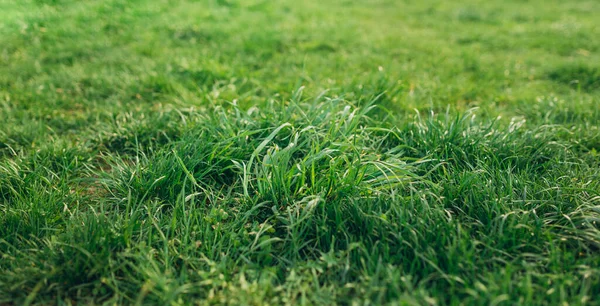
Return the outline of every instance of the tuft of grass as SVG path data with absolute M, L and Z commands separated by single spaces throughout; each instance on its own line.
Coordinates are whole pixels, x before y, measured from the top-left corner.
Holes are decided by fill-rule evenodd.
M 11 161 L 2 173 L 12 173 L 6 180 L 3 228 L 18 232 L 3 237 L 4 262 L 9 272 L 0 281 L 22 284 L 4 291 L 3 299 L 26 299 L 22 292 L 34 292 L 40 302 L 52 297 L 75 299 L 93 296 L 100 301 L 162 303 L 176 303 L 190 299 L 222 303 L 331 303 L 403 301 L 413 303 L 490 303 L 504 299 L 530 304 L 552 301 L 590 301 L 599 283 L 595 268 L 599 258 L 594 255 L 600 244 L 598 179 L 594 166 L 585 163 L 569 142 L 553 138 L 559 128 L 551 125 L 528 130 L 522 121 L 507 124 L 479 122 L 471 112 L 461 116 L 435 115 L 404 123 L 397 116 L 372 117 L 373 105 L 359 107 L 339 99 L 304 100 L 299 90 L 289 102 L 273 102 L 244 111 L 236 106 L 216 106 L 204 111 L 191 112 L 181 137 L 147 150 L 140 146 L 133 155 L 105 154 L 102 167 L 85 170 L 80 175 L 98 183 L 104 197 L 86 209 L 61 208 L 57 205 L 72 184 L 68 177 L 80 170 L 65 156 L 58 163 L 45 158 L 42 173 L 32 172 L 33 180 L 24 181 L 22 171 Z M 24 208 L 14 196 L 35 196 L 52 187 L 36 182 L 52 171 L 67 189 L 50 189 L 57 197 L 43 198 L 45 207 L 27 208 L 29 218 L 19 214 Z M 553 282 L 543 287 L 533 286 L 534 278 L 555 274 Z M 57 217 L 54 224 L 41 217 L 50 213 Z

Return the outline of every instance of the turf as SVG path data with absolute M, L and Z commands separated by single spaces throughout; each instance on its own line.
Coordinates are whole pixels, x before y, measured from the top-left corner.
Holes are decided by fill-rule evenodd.
M 53 304 L 221 304 L 244 305 L 283 304 L 516 305 L 600 305 L 600 64 L 599 1 L 389 1 L 127 0 L 0 0 L 0 305 Z

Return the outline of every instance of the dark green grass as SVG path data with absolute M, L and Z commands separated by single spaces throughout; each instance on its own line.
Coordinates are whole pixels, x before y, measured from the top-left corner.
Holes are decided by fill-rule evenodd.
M 593 12 L 600 9 L 596 1 L 471 1 L 456 3 L 433 1 L 325 1 L 304 3 L 288 1 L 0 1 L 0 304 L 244 304 L 557 305 L 598 305 L 600 286 L 600 91 L 598 81 L 599 24 Z

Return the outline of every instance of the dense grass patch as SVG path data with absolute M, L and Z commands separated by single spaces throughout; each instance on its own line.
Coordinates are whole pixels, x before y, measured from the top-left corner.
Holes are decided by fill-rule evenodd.
M 545 305 L 550 304 L 597 305 L 600 298 L 600 120 L 598 72 L 598 22 L 592 12 L 599 8 L 595 1 L 415 2 L 377 0 L 361 2 L 335 0 L 316 2 L 269 1 L 0 1 L 0 289 L 0 304 L 251 304 Z
M 583 161 L 570 142 L 554 138 L 559 127 L 544 126 L 528 130 L 521 121 L 506 125 L 475 120 L 473 114 L 435 116 L 406 122 L 392 115 L 384 119 L 369 116 L 374 106 L 357 107 L 335 98 L 301 103 L 300 91 L 290 103 L 274 102 L 244 111 L 236 107 L 215 107 L 205 112 L 189 112 L 180 137 L 165 143 L 155 139 L 150 147 L 141 146 L 133 154 L 103 155 L 96 168 L 79 170 L 76 152 L 25 155 L 21 161 L 7 160 L 2 170 L 4 267 L 3 284 L 20 284 L 4 290 L 4 299 L 25 299 L 23 292 L 33 292 L 40 300 L 93 297 L 129 303 L 141 299 L 147 302 L 166 303 L 196 299 L 233 303 L 277 302 L 346 303 L 358 298 L 377 303 L 394 300 L 419 303 L 492 302 L 511 300 L 527 303 L 568 300 L 579 303 L 589 301 L 599 287 L 597 250 L 600 246 L 597 169 Z M 536 278 L 553 275 L 551 282 L 536 287 Z M 49 183 L 47 176 L 61 183 Z

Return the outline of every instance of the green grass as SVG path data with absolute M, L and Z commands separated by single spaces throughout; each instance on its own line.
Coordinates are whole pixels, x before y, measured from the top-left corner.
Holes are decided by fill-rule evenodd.
M 73 1 L 69 0 L 0 1 L 0 305 L 61 304 L 221 304 L 244 305 L 282 304 L 507 305 L 600 305 L 600 42 L 599 1 L 384 1 L 134 0 Z

